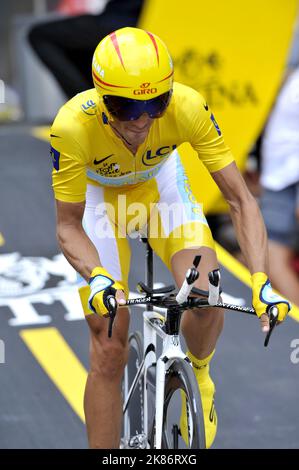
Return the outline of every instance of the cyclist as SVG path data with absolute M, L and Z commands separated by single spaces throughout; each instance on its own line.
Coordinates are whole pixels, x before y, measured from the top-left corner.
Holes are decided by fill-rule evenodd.
M 57 235 L 63 253 L 79 274 L 78 286 L 83 308 L 90 331 L 90 368 L 85 391 L 84 405 L 89 443 L 91 448 L 118 448 L 122 416 L 121 403 L 121 381 L 128 354 L 127 341 L 128 337 L 129 313 L 127 308 L 121 307 L 116 317 L 112 339 L 107 338 L 107 311 L 105 300 L 109 294 L 115 296 L 119 305 L 124 304 L 128 291 L 130 252 L 127 236 L 135 230 L 147 226 L 149 242 L 156 253 L 171 271 L 178 287 L 182 284 L 186 271 L 196 254 L 202 254 L 201 275 L 195 286 L 205 292 L 208 287 L 208 272 L 218 267 L 212 236 L 200 204 L 195 200 L 180 158 L 178 146 L 184 142 L 189 142 L 216 182 L 229 204 L 238 240 L 252 274 L 253 304 L 260 319 L 263 331 L 268 331 L 269 323 L 265 308 L 270 304 L 278 304 L 280 322 L 287 316 L 290 306 L 284 299 L 274 295 L 268 277 L 267 235 L 259 209 L 237 168 L 231 151 L 224 142 L 222 133 L 206 101 L 197 91 L 173 81 L 173 64 L 165 44 L 156 35 L 138 28 L 123 28 L 110 34 L 99 43 L 93 56 L 92 71 L 95 88 L 78 94 L 61 108 L 51 128 L 51 153 L 53 161 L 53 185 L 57 210 Z M 223 312 L 213 310 L 212 316 L 208 310 L 186 311 L 182 318 L 182 330 L 189 350 L 188 354 L 194 366 L 203 404 L 207 446 L 211 446 L 217 430 L 217 417 L 214 407 L 215 387 L 209 373 L 209 364 L 214 354 L 216 343 L 223 326 Z M 183 408 L 181 422 L 183 438 L 187 439 L 185 410 Z M 175 210 L 170 214 L 164 209 L 175 204 Z

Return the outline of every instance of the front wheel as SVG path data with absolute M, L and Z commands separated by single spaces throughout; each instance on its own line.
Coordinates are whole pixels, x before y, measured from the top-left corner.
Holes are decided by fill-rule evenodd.
M 162 433 L 162 449 L 177 449 L 181 448 L 202 449 L 206 447 L 205 440 L 204 421 L 201 400 L 197 382 L 191 366 L 185 360 L 177 359 L 171 366 L 167 373 L 165 380 Z M 182 406 L 182 396 L 186 401 L 188 437 L 187 443 L 183 441 L 179 425 Z M 150 448 L 156 448 L 155 437 L 155 424 L 153 421 L 152 429 L 150 435 Z
M 138 447 L 141 445 L 139 441 L 143 435 L 144 431 L 143 400 L 143 383 L 144 379 L 142 373 L 138 380 L 136 381 L 135 386 L 126 407 L 124 411 L 122 437 L 121 442 L 121 446 L 126 447 Z M 129 356 L 127 365 L 125 369 L 122 385 L 122 391 L 124 403 L 125 404 L 128 397 L 128 394 L 134 381 L 143 358 L 143 340 L 140 332 L 136 331 L 129 336 Z

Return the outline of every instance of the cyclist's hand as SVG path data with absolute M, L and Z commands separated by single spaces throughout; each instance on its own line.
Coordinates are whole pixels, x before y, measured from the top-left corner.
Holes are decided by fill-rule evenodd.
M 102 267 L 97 267 L 92 271 L 89 283 L 91 291 L 88 301 L 90 309 L 99 315 L 104 317 L 108 316 L 108 310 L 106 304 L 106 300 L 109 295 L 111 295 L 115 297 L 119 305 L 124 305 L 126 301 L 124 293 L 124 288 L 120 282 L 114 281 L 107 271 Z
M 252 282 L 252 291 L 253 295 L 252 302 L 253 307 L 255 310 L 258 317 L 260 318 L 262 331 L 266 333 L 269 331 L 269 318 L 266 312 L 268 306 L 276 305 L 279 311 L 278 316 L 278 322 L 282 322 L 284 320 L 291 308 L 291 304 L 285 299 L 276 294 L 273 290 L 270 282 L 266 274 L 261 272 L 257 272 L 251 276 Z

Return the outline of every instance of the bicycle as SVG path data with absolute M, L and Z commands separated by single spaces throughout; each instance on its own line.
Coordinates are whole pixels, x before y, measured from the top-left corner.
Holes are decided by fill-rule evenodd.
M 197 268 L 200 262 L 200 256 L 194 257 L 193 266 L 187 271 L 184 283 L 179 291 L 175 293 L 175 286 L 171 285 L 157 289 L 153 289 L 153 252 L 146 238 L 141 238 L 146 244 L 146 284 L 139 282 L 137 288 L 146 296 L 135 299 L 128 299 L 126 305 L 131 306 L 145 304 L 147 309 L 143 313 L 143 338 L 138 330 L 129 335 L 129 358 L 123 378 L 123 428 L 121 442 L 121 448 L 143 449 L 147 448 L 166 449 L 178 449 L 182 442 L 180 430 L 177 420 L 173 418 L 174 413 L 170 405 L 173 401 L 178 402 L 176 392 L 179 391 L 185 395 L 186 405 L 188 437 L 187 448 L 205 449 L 204 420 L 199 390 L 191 362 L 181 348 L 179 335 L 181 314 L 187 309 L 214 307 L 227 309 L 255 315 L 255 309 L 219 302 L 220 290 L 220 269 L 209 272 L 209 289 L 208 293 L 193 287 L 199 275 Z M 264 345 L 268 345 L 270 337 L 276 324 L 278 313 L 277 307 L 273 306 L 269 308 L 270 330 L 266 337 Z M 108 336 L 112 336 L 112 327 L 116 309 L 115 299 L 111 297 Z M 157 335 L 162 339 L 162 352 L 157 358 Z M 205 295 L 206 298 L 191 297 L 190 293 Z M 159 313 L 156 308 L 166 309 L 166 316 Z

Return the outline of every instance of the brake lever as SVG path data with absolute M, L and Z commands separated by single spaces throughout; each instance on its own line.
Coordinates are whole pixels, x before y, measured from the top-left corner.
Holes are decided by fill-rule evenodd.
M 117 303 L 115 297 L 112 295 L 108 295 L 106 301 L 107 306 L 108 310 L 109 319 L 108 332 L 108 337 L 111 338 L 112 336 L 112 330 L 115 317 L 117 308 Z
M 269 343 L 270 338 L 277 323 L 278 317 L 278 312 L 279 314 L 278 308 L 275 304 L 267 308 L 267 313 L 269 317 L 270 328 L 269 331 L 266 336 L 264 343 L 264 347 L 267 347 Z

